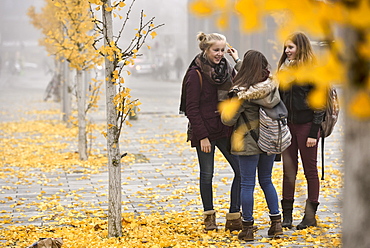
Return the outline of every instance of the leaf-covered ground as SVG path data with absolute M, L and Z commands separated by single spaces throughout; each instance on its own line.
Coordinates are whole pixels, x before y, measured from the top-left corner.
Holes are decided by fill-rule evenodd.
M 263 194 L 259 186 L 255 189 L 255 221 L 259 229 L 253 243 L 240 242 L 237 238 L 237 233 L 224 232 L 223 227 L 228 206 L 228 196 L 232 175 L 231 170 L 219 153 L 216 158 L 216 169 L 214 194 L 219 227 L 219 232 L 203 232 L 201 204 L 198 187 L 198 166 L 195 153 L 185 141 L 185 134 L 177 129 L 173 129 L 174 124 L 185 127 L 186 121 L 178 116 L 141 116 L 132 128 L 126 128 L 122 136 L 121 145 L 122 152 L 129 152 L 122 160 L 123 234 L 120 238 L 107 238 L 107 211 L 108 179 L 105 143 L 103 136 L 104 126 L 96 124 L 91 127 L 89 148 L 91 153 L 88 161 L 79 161 L 77 151 L 77 128 L 68 128 L 59 120 L 60 114 L 57 110 L 46 110 L 20 113 L 26 118 L 0 123 L 0 247 L 26 247 L 41 238 L 52 237 L 62 237 L 64 242 L 63 247 L 212 247 L 341 247 L 341 233 L 340 202 L 342 183 L 341 170 L 342 166 L 341 153 L 338 142 L 341 134 L 339 126 L 334 138 L 326 146 L 326 174 L 323 182 L 318 213 L 318 227 L 301 230 L 286 230 L 280 238 L 272 239 L 267 238 L 268 219 L 266 206 Z M 298 224 L 302 215 L 306 191 L 304 176 L 300 171 L 294 215 L 294 224 Z M 282 163 L 276 163 L 273 176 L 275 185 L 280 197 L 281 191 Z

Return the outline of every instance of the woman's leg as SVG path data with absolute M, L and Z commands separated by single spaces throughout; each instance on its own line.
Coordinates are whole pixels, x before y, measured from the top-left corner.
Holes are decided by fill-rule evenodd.
M 308 123 L 304 124 L 300 124 L 297 133 L 298 146 L 300 153 L 304 171 L 305 176 L 307 181 L 308 193 L 308 200 L 311 202 L 317 203 L 319 198 L 320 183 L 318 175 L 317 164 L 317 153 L 319 137 L 319 133 L 318 135 L 317 144 L 313 147 L 306 147 L 307 138 L 311 128 L 312 123 Z
M 264 193 L 270 213 L 268 214 L 273 215 L 277 215 L 281 212 L 279 210 L 278 197 L 276 191 L 271 179 L 272 171 L 275 155 L 260 154 L 260 158 L 258 164 L 258 175 L 259 183 Z
M 211 151 L 210 153 L 206 153 L 201 151 L 200 147 L 196 147 L 200 169 L 200 192 L 202 200 L 204 211 L 212 210 L 214 209 L 213 202 L 213 198 L 212 183 L 214 171 L 214 158 L 215 146 L 214 142 L 211 142 L 212 148 L 211 146 Z
M 241 176 L 241 199 L 242 209 L 243 221 L 254 221 L 253 215 L 254 199 L 253 193 L 254 194 L 256 171 L 256 170 L 260 155 L 253 155 L 249 156 L 239 156 L 239 161 Z
M 233 155 L 229 153 L 228 148 L 227 149 L 229 140 L 225 138 L 226 139 L 221 139 L 216 142 L 216 145 L 218 148 L 222 153 L 231 166 L 234 173 L 234 176 L 233 181 L 231 186 L 230 199 L 230 206 L 229 213 L 235 213 L 240 212 L 240 207 L 241 203 L 240 203 L 241 181 L 239 163 L 238 159 Z
M 292 136 L 291 145 L 282 153 L 283 163 L 283 199 L 288 200 L 294 200 L 295 186 L 296 177 L 298 169 L 298 144 L 296 131 L 297 131 L 296 125 L 289 123 L 288 124 Z

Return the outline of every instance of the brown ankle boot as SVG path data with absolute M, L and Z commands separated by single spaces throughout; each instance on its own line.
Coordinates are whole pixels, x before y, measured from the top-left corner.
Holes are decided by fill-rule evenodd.
M 282 227 L 286 227 L 290 229 L 292 228 L 292 224 L 293 220 L 292 216 L 293 206 L 294 200 L 292 200 L 282 199 L 281 202 L 283 213 L 283 218 Z
M 271 221 L 271 225 L 268 231 L 268 236 L 272 236 L 281 235 L 283 234 L 282 227 L 281 219 L 281 215 L 276 215 L 278 216 L 270 216 Z
M 230 232 L 237 230 L 239 231 L 242 230 L 242 224 L 241 213 L 239 212 L 235 213 L 227 213 L 226 215 L 226 219 L 225 230 L 230 230 Z
M 297 225 L 297 229 L 300 230 L 305 229 L 308 227 L 313 226 L 317 226 L 316 215 L 317 210 L 319 203 L 312 202 L 308 200 L 306 200 L 305 213 L 303 220 Z
M 253 227 L 254 221 L 242 221 L 242 230 L 238 235 L 238 239 L 240 240 L 249 241 L 253 241 L 254 239 L 254 234 Z
M 209 231 L 217 229 L 216 220 L 216 214 L 215 210 L 207 210 L 209 211 L 205 211 L 203 214 L 205 229 L 207 231 Z

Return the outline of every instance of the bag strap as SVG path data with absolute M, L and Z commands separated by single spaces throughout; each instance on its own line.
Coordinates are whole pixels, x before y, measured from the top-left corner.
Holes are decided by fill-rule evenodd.
M 196 69 L 197 72 L 199 77 L 201 88 L 202 90 L 202 85 L 203 81 L 202 83 L 202 77 L 200 71 Z
M 187 70 L 182 82 L 182 87 L 181 91 L 180 100 L 179 114 L 185 114 L 186 104 L 186 86 L 186 82 L 188 78 L 189 77 L 188 72 L 194 68 L 190 68 Z M 197 71 L 199 77 L 201 88 L 202 90 L 202 77 L 200 71 L 198 69 L 194 69 Z
M 245 123 L 247 127 L 250 131 L 251 135 L 255 141 L 257 144 L 258 142 L 258 137 L 254 130 L 251 129 L 251 126 L 245 113 L 243 112 L 242 111 L 241 115 L 244 120 Z
M 322 173 L 321 180 L 324 180 L 324 158 L 325 160 L 324 155 L 324 141 L 325 137 L 323 135 L 321 138 L 321 155 L 322 169 Z

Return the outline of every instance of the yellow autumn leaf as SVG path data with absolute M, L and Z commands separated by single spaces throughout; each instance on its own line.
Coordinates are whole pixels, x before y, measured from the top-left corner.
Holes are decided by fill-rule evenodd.
M 276 75 L 276 79 L 277 79 L 279 83 L 279 87 L 280 87 L 285 90 L 291 87 L 292 83 L 296 78 L 295 79 L 294 72 L 291 70 L 280 70 Z
M 241 151 L 245 150 L 244 144 L 244 140 L 247 129 L 245 125 L 242 125 L 238 127 L 238 128 L 233 134 L 231 138 L 231 142 L 232 144 L 233 150 L 237 151 Z
M 261 14 L 261 10 L 259 7 L 260 1 L 254 0 L 239 0 L 235 5 L 235 9 L 241 16 L 241 22 L 243 30 L 246 31 L 254 30 L 260 27 L 261 23 L 260 24 Z
M 354 97 L 350 103 L 349 105 L 350 113 L 354 116 L 360 119 L 369 119 L 370 117 L 370 96 L 369 92 L 361 91 L 359 91 Z
M 222 119 L 226 120 L 227 121 L 232 119 L 241 105 L 242 103 L 243 102 L 236 97 L 233 98 L 229 99 L 222 102 L 218 104 L 218 109 L 221 114 Z
M 289 2 L 287 1 L 283 1 L 269 0 L 265 0 L 264 6 L 264 10 L 265 9 L 269 11 L 284 10 L 288 8 Z
M 153 37 L 151 38 L 154 39 L 157 35 L 158 34 L 154 31 L 153 31 L 149 34 Z
M 125 3 L 121 1 L 119 4 L 119 7 L 125 7 L 127 5 Z
M 203 16 L 205 15 L 209 15 L 214 12 L 213 8 L 213 4 L 206 0 L 195 0 L 190 3 L 189 6 L 191 12 L 197 15 Z
M 311 108 L 312 107 L 314 109 L 321 109 L 325 108 L 326 103 L 327 99 L 327 88 L 325 87 L 322 87 L 318 88 L 314 89 L 316 90 L 311 91 L 307 98 L 308 98 L 308 102 Z
M 359 50 L 360 54 L 368 59 L 370 59 L 370 32 L 366 34 L 365 35 L 364 39 L 359 45 Z
M 114 9 L 111 7 L 105 7 L 105 11 L 110 12 Z
M 226 29 L 229 25 L 229 16 L 225 13 L 221 15 L 217 18 L 217 26 L 222 30 Z
M 350 23 L 354 26 L 358 28 L 367 29 L 370 25 L 370 14 L 369 16 L 370 10 L 370 5 L 369 1 L 363 0 L 361 2 L 360 0 L 356 7 L 352 8 L 349 9 L 349 17 Z
M 56 1 L 54 4 L 56 7 L 61 7 L 63 5 L 59 4 L 61 3 Z

